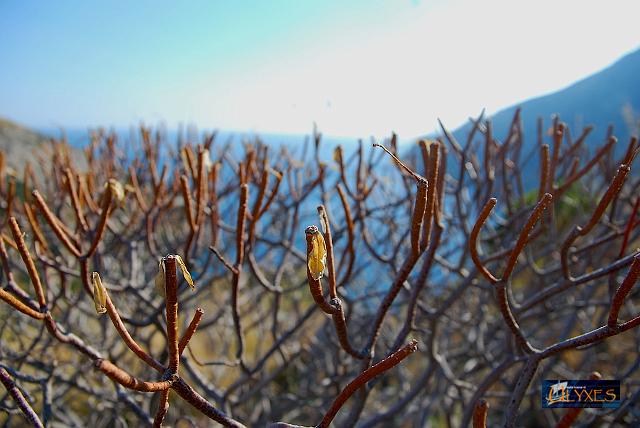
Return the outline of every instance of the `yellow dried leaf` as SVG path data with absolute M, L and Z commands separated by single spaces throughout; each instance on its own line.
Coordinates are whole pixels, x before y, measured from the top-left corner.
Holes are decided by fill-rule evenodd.
M 125 192 L 124 188 L 120 182 L 112 178 L 105 185 L 105 189 L 108 188 L 111 192 L 114 199 L 121 205 L 123 205 L 125 198 Z
M 203 159 L 205 167 L 205 171 L 210 171 L 213 166 L 213 163 L 211 159 L 210 152 L 208 149 L 204 149 L 203 152 Z
M 279 179 L 283 178 L 282 177 L 282 173 L 281 172 L 270 167 L 268 167 L 268 172 L 272 174 Z
M 92 275 L 94 301 L 96 312 L 99 314 L 103 314 L 107 312 L 106 305 L 106 291 L 97 272 L 93 272 Z
M 191 276 L 183 260 L 182 260 L 181 256 L 177 255 L 175 255 L 176 260 L 182 272 L 184 278 L 188 284 L 192 289 L 195 289 L 195 285 Z
M 155 278 L 155 285 L 157 290 L 163 297 L 166 295 L 165 286 L 165 271 L 163 259 L 162 258 L 159 260 L 158 267 L 158 272 Z
M 186 147 L 181 150 L 180 154 L 183 165 L 185 171 L 190 171 L 189 162 L 188 158 L 187 151 Z
M 340 145 L 339 145 L 334 149 L 333 154 L 333 159 L 335 162 L 342 163 L 343 156 L 342 151 L 342 149 Z
M 318 280 L 322 278 L 326 263 L 326 254 L 327 256 L 326 246 L 323 235 L 320 233 L 318 229 L 314 227 L 315 232 L 312 235 L 312 249 L 308 256 L 308 267 L 313 279 Z

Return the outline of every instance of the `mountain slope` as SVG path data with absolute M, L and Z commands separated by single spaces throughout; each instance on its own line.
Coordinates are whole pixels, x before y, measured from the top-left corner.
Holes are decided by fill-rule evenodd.
M 39 158 L 34 155 L 47 156 L 51 151 L 51 147 L 49 143 L 49 138 L 39 133 L 6 119 L 0 118 L 0 151 L 4 154 L 6 165 L 18 172 L 22 171 L 27 161 L 29 161 L 33 164 L 37 162 Z M 70 153 L 76 166 L 82 169 L 86 168 L 86 162 L 81 150 L 72 149 Z
M 638 135 L 638 117 L 640 117 L 640 49 L 625 56 L 607 68 L 557 92 L 528 100 L 498 112 L 491 117 L 495 136 L 500 139 L 506 136 L 510 122 L 517 107 L 521 107 L 526 149 L 532 147 L 536 140 L 536 122 L 539 117 L 544 119 L 545 129 L 550 126 L 552 114 L 558 114 L 561 120 L 567 123 L 574 135 L 579 134 L 585 125 L 594 125 L 595 129 L 585 143 L 593 146 L 601 144 L 606 136 L 608 124 L 614 125 L 614 133 L 620 141 L 616 151 L 623 150 L 631 135 Z M 457 139 L 464 141 L 471 125 L 465 124 L 453 132 Z
M 4 154 L 7 165 L 18 171 L 22 170 L 26 162 L 30 159 L 33 164 L 34 151 L 39 150 L 46 146 L 48 140 L 43 135 L 5 119 L 0 119 L 0 149 Z

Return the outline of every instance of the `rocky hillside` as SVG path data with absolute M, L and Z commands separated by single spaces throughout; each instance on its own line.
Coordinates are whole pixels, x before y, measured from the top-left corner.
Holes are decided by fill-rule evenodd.
M 46 156 L 51 151 L 51 146 L 48 138 L 41 134 L 8 120 L 0 118 L 0 151 L 4 153 L 6 165 L 11 168 L 17 171 L 21 171 L 28 160 L 33 164 L 37 162 L 40 156 Z M 75 164 L 82 168 L 85 166 L 83 154 L 78 150 L 72 150 L 72 154 Z
M 25 164 L 29 159 L 33 162 L 35 151 L 42 150 L 47 146 L 48 142 L 47 138 L 33 131 L 8 120 L 0 119 L 0 149 L 4 154 L 8 166 L 19 171 Z

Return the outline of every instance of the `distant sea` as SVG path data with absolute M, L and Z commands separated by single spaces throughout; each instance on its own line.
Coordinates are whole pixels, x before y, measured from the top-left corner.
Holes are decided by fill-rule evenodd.
M 230 149 L 238 161 L 242 152 L 242 142 L 258 139 L 273 149 L 271 153 L 276 153 L 285 145 L 296 160 L 311 164 L 315 164 L 313 139 L 312 135 L 302 135 L 244 132 L 220 130 L 216 134 L 211 154 L 219 158 L 218 150 L 224 147 L 230 142 Z M 359 146 L 359 138 L 326 136 L 322 135 L 319 156 L 321 161 L 329 165 L 332 170 L 336 168 L 333 159 L 334 148 L 339 145 L 343 148 L 343 153 L 350 182 L 357 164 L 352 156 Z M 133 159 L 140 151 L 140 134 L 138 128 L 116 130 L 119 149 L 124 151 L 129 159 Z M 316 206 L 322 202 L 317 188 L 305 197 L 300 210 L 300 221 L 302 225 L 317 224 Z M 192 131 L 173 129 L 163 131 L 164 139 L 170 143 L 169 147 L 176 147 L 181 133 L 183 142 L 202 143 L 204 134 L 214 132 L 210 130 Z M 385 182 L 388 187 L 401 186 L 401 177 L 394 163 L 390 160 L 384 160 L 376 166 L 376 175 L 388 177 Z M 82 148 L 89 144 L 89 130 L 65 129 L 64 133 L 70 145 L 77 148 Z M 372 269 L 360 273 L 358 282 L 377 283 L 389 273 Z M 38 129 L 42 134 L 57 138 L 62 137 L 63 129 Z M 412 139 L 398 139 L 400 150 L 404 152 L 415 146 Z M 365 159 L 369 157 L 374 139 L 362 139 Z M 433 282 L 442 279 L 441 267 L 436 266 L 430 278 Z M 297 248 L 304 248 L 304 236 L 302 232 L 295 237 L 294 244 Z M 365 292 L 365 288 L 361 289 L 355 288 L 344 289 L 344 293 L 355 295 Z M 334 238 L 341 247 L 345 235 L 336 229 Z M 225 207 L 221 207 L 223 212 L 234 212 L 226 208 L 238 202 L 234 200 L 227 200 Z M 456 240 L 452 239 L 442 247 L 447 249 L 456 244 Z M 341 223 L 340 212 L 336 204 L 336 222 Z M 404 207 L 399 207 L 399 216 L 405 216 Z M 375 142 L 389 144 L 389 139 L 381 141 L 376 139 Z M 386 157 L 379 148 L 379 156 Z M 383 280 L 380 284 L 386 284 Z M 305 151 L 305 140 L 307 146 Z M 338 204 L 334 199 L 333 203 Z
M 179 138 L 182 142 L 201 143 L 205 134 L 216 132 L 214 147 L 221 147 L 230 142 L 232 151 L 241 150 L 243 142 L 254 142 L 256 138 L 268 146 L 277 149 L 284 146 L 297 157 L 302 154 L 306 142 L 307 146 L 305 159 L 311 159 L 313 155 L 313 134 L 283 134 L 207 129 L 202 130 L 186 127 L 184 128 L 160 128 L 165 140 L 171 144 L 177 145 Z M 324 162 L 331 161 L 334 148 L 340 145 L 343 149 L 346 156 L 358 148 L 360 138 L 350 137 L 328 136 L 323 135 L 321 141 L 320 160 Z M 46 136 L 58 138 L 65 135 L 70 145 L 77 148 L 82 148 L 89 144 L 89 129 L 40 128 L 36 130 Z M 140 134 L 137 126 L 129 129 L 115 129 L 120 147 L 133 157 L 140 146 Z M 362 138 L 363 146 L 367 154 L 371 148 L 373 142 L 388 143 L 388 138 L 382 141 L 369 138 Z M 416 140 L 399 139 L 398 144 L 403 147 Z M 109 132 L 115 128 L 106 128 Z M 153 128 L 154 134 L 157 128 Z

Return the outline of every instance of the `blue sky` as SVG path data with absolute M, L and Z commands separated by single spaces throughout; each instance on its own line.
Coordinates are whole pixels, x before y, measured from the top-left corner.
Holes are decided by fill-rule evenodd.
M 358 137 L 387 135 L 393 130 L 406 137 L 433 131 L 438 116 L 452 127 L 484 108 L 492 112 L 523 99 L 556 90 L 602 68 L 640 45 L 639 0 L 592 1 L 578 0 L 503 1 L 499 0 L 295 1 L 33 1 L 3 0 L 0 4 L 0 115 L 34 127 L 128 126 L 143 121 L 151 124 L 164 120 L 170 127 L 191 122 L 203 127 L 260 132 L 306 133 L 315 121 L 325 134 Z

